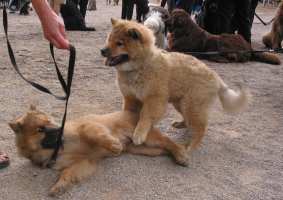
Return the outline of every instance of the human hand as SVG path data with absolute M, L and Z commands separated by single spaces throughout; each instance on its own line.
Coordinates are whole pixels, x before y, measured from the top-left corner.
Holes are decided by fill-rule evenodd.
M 69 49 L 69 42 L 66 36 L 65 28 L 63 20 L 57 15 L 56 14 L 54 11 L 50 10 L 45 17 L 41 18 L 41 23 L 45 38 L 51 42 L 54 46 L 60 49 Z
M 41 22 L 41 23 L 45 38 L 51 42 L 54 46 L 60 49 L 69 49 L 69 42 L 67 38 L 66 37 L 65 29 L 63 20 L 55 13 L 49 5 L 48 1 L 46 0 L 32 0 L 33 7 L 34 7 L 38 15 Z

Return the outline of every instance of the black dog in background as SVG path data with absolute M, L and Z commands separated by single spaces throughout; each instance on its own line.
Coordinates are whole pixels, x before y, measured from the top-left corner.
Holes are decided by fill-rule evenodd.
M 146 15 L 149 11 L 148 0 L 122 0 L 122 14 L 121 18 L 124 19 L 130 20 L 132 19 L 134 6 L 136 3 L 136 20 L 139 22 L 141 22 L 145 20 L 145 17 Z
M 67 4 L 62 4 L 60 10 L 61 15 L 64 21 L 65 26 L 66 30 L 75 31 L 95 31 L 95 28 L 93 27 L 86 27 L 85 22 L 85 18 L 82 14 L 82 13 L 78 8 L 76 4 L 71 0 L 69 0 L 65 3 Z

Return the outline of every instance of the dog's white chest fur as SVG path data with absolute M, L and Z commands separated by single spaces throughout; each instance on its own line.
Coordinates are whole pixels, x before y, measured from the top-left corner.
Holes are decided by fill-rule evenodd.
M 118 78 L 118 82 L 120 89 L 124 96 L 133 96 L 140 100 L 141 100 L 145 97 L 144 96 L 146 90 L 145 86 L 144 79 L 139 76 L 141 76 L 138 72 L 134 71 L 136 72 L 120 72 Z

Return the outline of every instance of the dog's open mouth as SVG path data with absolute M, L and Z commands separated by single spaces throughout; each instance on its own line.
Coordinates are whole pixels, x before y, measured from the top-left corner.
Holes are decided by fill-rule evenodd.
M 125 62 L 129 61 L 129 56 L 127 54 L 123 54 L 118 56 L 112 57 L 108 57 L 105 64 L 108 66 L 115 66 L 119 64 L 121 64 Z

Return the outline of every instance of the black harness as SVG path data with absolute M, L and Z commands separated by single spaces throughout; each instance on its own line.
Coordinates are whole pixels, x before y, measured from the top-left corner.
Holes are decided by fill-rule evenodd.
M 50 149 L 55 149 L 50 159 L 49 164 L 52 165 L 56 161 L 58 154 L 60 148 L 63 148 L 63 136 L 65 124 L 67 113 L 68 103 L 71 92 L 71 88 L 74 71 L 76 55 L 76 50 L 74 46 L 70 45 L 69 52 L 70 50 L 69 60 L 69 64 L 67 78 L 66 82 L 61 72 L 59 69 L 55 59 L 53 46 L 54 45 L 50 44 L 50 50 L 51 54 L 55 67 L 58 79 L 60 83 L 65 94 L 64 96 L 60 96 L 55 94 L 45 87 L 26 78 L 20 71 L 18 66 L 10 43 L 8 37 L 8 24 L 6 7 L 4 5 L 3 14 L 3 25 L 5 33 L 7 43 L 8 53 L 12 64 L 15 70 L 23 80 L 24 80 L 35 88 L 43 92 L 53 96 L 57 99 L 65 101 L 65 108 L 63 117 L 61 122 L 61 126 L 57 128 L 52 128 L 44 127 L 40 128 L 41 132 L 45 133 L 45 138 L 43 139 L 41 144 L 43 148 Z

